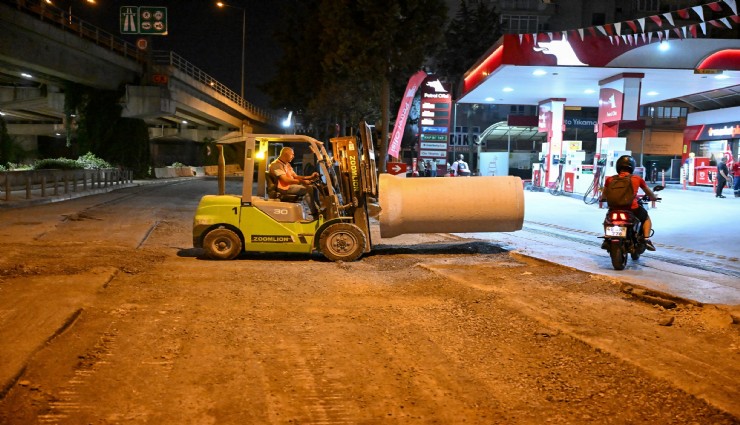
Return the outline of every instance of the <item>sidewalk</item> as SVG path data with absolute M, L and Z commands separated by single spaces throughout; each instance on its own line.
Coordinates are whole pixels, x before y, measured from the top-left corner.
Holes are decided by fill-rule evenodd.
M 34 190 L 30 199 L 25 197 L 25 192 L 18 191 L 14 191 L 12 199 L 7 202 L 3 196 L 0 200 L 0 208 L 19 208 L 65 201 L 93 195 L 107 193 L 112 191 L 130 187 L 135 187 L 150 184 L 165 183 L 176 179 L 148 179 L 146 180 L 134 180 L 129 182 L 103 187 L 91 188 L 84 190 L 69 191 L 65 194 L 52 195 L 41 197 L 38 190 Z

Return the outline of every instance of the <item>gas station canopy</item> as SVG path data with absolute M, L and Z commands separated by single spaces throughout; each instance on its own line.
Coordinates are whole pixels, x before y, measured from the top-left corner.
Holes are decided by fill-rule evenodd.
M 700 24 L 669 27 L 667 22 L 661 31 L 620 34 L 621 23 L 600 27 L 551 33 L 504 35 L 465 75 L 459 103 L 535 105 L 550 98 L 564 99 L 567 105 L 585 107 L 599 107 L 600 82 L 622 75 L 641 76 L 640 104 L 649 104 L 717 90 L 727 90 L 730 96 L 740 96 L 740 39 L 695 38 L 702 32 Z M 740 23 L 736 10 L 727 10 L 728 15 L 722 21 L 731 27 Z

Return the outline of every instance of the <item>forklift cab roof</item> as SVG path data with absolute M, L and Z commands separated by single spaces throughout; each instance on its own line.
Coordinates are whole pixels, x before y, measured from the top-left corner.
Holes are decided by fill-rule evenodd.
M 275 134 L 247 134 L 234 137 L 223 138 L 216 141 L 219 151 L 219 193 L 224 194 L 225 166 L 223 162 L 223 145 L 243 145 L 244 150 L 243 167 L 243 183 L 241 200 L 243 204 L 251 204 L 253 196 L 264 197 L 266 192 L 267 153 L 270 145 L 281 144 L 303 144 L 314 154 L 318 168 L 325 172 L 325 165 L 330 158 L 322 142 L 311 137 L 303 135 Z M 256 176 L 257 187 L 254 186 Z

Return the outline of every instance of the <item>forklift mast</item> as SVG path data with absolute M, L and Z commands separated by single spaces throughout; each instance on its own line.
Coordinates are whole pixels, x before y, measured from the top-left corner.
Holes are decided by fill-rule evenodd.
M 353 218 L 354 224 L 360 228 L 368 239 L 367 252 L 371 249 L 369 214 L 368 207 L 371 198 L 378 198 L 378 177 L 372 135 L 372 128 L 364 121 L 360 123 L 359 138 L 355 136 L 348 136 L 329 139 L 332 144 L 334 159 L 338 166 L 338 184 L 343 203 L 349 207 L 344 212 Z

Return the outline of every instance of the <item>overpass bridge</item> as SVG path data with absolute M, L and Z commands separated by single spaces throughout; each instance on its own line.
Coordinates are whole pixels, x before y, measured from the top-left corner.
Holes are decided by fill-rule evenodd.
M 122 116 L 142 119 L 149 125 L 150 137 L 175 136 L 198 141 L 206 137 L 217 138 L 232 131 L 261 132 L 278 132 L 281 118 L 274 112 L 253 105 L 194 65 L 175 53 L 162 51 L 146 52 L 123 40 L 40 0 L 0 0 L 0 111 L 11 135 L 25 145 L 35 145 L 42 136 L 61 137 L 66 135 L 66 122 L 75 118 L 72 111 L 65 111 L 65 98 L 70 83 L 106 90 L 125 90 L 121 100 Z

